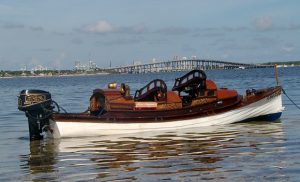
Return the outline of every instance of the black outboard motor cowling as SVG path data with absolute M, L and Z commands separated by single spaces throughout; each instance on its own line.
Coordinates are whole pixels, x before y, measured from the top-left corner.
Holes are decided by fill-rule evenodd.
M 51 94 L 48 92 L 41 90 L 22 90 L 19 95 L 18 98 L 18 109 L 25 112 L 26 116 L 28 119 L 30 138 L 30 140 L 38 140 L 43 139 L 43 133 L 48 127 L 49 129 L 49 119 L 51 116 L 53 112 L 54 107 L 52 105 L 53 102 L 51 98 Z

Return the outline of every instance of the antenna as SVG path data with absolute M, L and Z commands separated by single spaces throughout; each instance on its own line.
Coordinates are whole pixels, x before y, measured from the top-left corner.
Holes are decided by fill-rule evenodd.
M 275 64 L 275 67 L 276 79 L 277 86 L 279 86 L 280 83 L 279 82 L 278 69 L 277 64 Z

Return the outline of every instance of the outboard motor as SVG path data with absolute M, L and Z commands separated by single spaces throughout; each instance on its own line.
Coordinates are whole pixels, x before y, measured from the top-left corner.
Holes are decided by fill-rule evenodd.
M 47 128 L 49 125 L 49 117 L 51 117 L 54 108 L 52 105 L 53 102 L 51 98 L 51 94 L 48 92 L 41 90 L 22 90 L 19 95 L 18 98 L 18 108 L 20 111 L 24 111 L 28 119 L 30 138 L 30 140 L 38 140 L 43 139 L 43 133 Z

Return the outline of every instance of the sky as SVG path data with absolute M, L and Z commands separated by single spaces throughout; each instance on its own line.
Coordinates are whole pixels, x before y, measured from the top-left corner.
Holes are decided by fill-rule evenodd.
M 90 59 L 102 68 L 129 65 L 135 62 L 148 63 L 154 60 L 159 61 L 173 60 L 175 58 L 190 58 L 194 56 L 200 59 L 207 59 L 248 63 L 259 63 L 273 61 L 291 61 L 300 60 L 300 0 L 185 0 L 58 0 L 0 0 L 0 70 L 19 70 L 25 66 L 29 69 L 37 65 L 41 65 L 50 69 L 73 69 L 76 61 L 87 64 Z

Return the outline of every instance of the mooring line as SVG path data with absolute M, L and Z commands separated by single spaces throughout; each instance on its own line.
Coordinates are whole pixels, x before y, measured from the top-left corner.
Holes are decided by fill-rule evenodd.
M 299 109 L 300 111 L 300 107 L 287 95 L 286 91 L 282 88 L 282 90 L 283 92 L 293 105 Z

